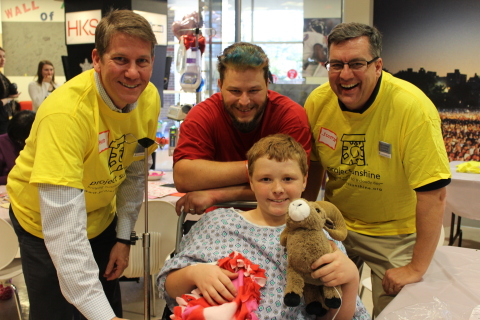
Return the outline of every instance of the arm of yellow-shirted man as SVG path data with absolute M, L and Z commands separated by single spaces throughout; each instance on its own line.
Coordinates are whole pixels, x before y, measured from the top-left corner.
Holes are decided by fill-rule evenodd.
M 438 243 L 445 205 L 446 193 L 446 186 L 440 189 L 429 191 L 417 192 L 416 221 L 417 236 L 412 258 L 411 262 L 402 267 L 390 269 L 386 271 L 382 284 L 386 293 L 390 295 L 395 295 L 407 284 L 420 281 L 422 277 L 425 273 L 432 259 Z

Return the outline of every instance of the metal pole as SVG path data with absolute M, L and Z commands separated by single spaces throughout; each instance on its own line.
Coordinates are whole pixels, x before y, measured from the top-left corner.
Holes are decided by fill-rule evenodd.
M 241 40 L 241 1 L 243 0 L 235 0 L 235 42 L 240 42 Z
M 144 197 L 145 229 L 142 239 L 143 239 L 143 249 L 144 277 L 144 320 L 150 320 L 150 300 L 151 290 L 150 267 L 150 235 L 148 232 L 148 175 L 149 171 L 148 160 L 148 148 L 156 142 L 152 139 L 146 138 L 138 139 L 138 143 L 144 148 L 144 175 L 145 179 L 144 184 Z
M 145 196 L 144 200 L 145 220 L 145 231 L 143 235 L 143 242 L 144 278 L 144 320 L 150 320 L 150 296 L 151 292 L 150 275 L 150 235 L 148 232 L 148 176 L 149 172 L 148 161 L 148 147 L 145 147 L 144 152 L 144 163 L 145 185 Z
M 212 38 L 213 38 L 212 34 L 209 34 L 209 38 L 208 46 L 209 44 L 208 56 L 209 54 L 208 61 L 209 65 L 208 70 L 208 86 L 206 86 L 206 89 L 208 97 L 212 96 L 213 84 L 213 67 L 212 56 L 213 58 L 212 49 L 213 51 L 212 42 Z M 208 28 L 210 28 L 210 32 L 214 31 L 213 30 L 212 13 L 212 0 L 208 0 L 208 7 L 209 23 Z
M 195 43 L 200 56 L 200 61 L 197 61 L 197 63 L 200 63 L 202 54 L 200 51 L 199 44 L 198 39 L 199 41 L 199 37 L 200 29 L 198 26 L 196 29 L 195 27 Z M 196 104 L 199 104 L 201 101 L 201 92 L 196 92 Z M 202 13 L 200 10 L 201 9 L 200 7 L 201 1 L 199 1 L 199 15 L 200 17 Z M 204 64 L 202 63 L 200 67 Z

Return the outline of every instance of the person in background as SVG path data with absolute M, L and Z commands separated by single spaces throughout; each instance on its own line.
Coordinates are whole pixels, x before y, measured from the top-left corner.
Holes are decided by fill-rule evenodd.
M 371 319 L 357 295 L 359 279 L 359 275 L 355 265 L 346 255 L 342 243 L 333 239 L 325 232 L 330 240 L 334 251 L 319 258 L 311 267 L 313 278 L 321 278 L 326 286 L 342 286 L 342 306 L 338 309 L 331 309 L 323 318 L 307 314 L 303 299 L 299 307 L 287 307 L 284 303 L 284 289 L 286 284 L 287 252 L 280 242 L 280 235 L 285 228 L 286 216 L 290 203 L 300 197 L 306 185 L 308 166 L 308 158 L 304 148 L 289 135 L 275 134 L 263 138 L 254 144 L 247 155 L 249 180 L 257 202 L 257 208 L 247 211 L 242 211 L 231 208 L 220 208 L 203 215 L 183 238 L 177 255 L 166 262 L 158 277 L 159 290 L 171 311 L 175 305 L 175 298 L 189 293 L 197 287 L 210 305 L 220 305 L 233 300 L 238 293 L 231 281 L 238 276 L 211 263 L 228 256 L 233 251 L 241 253 L 244 257 L 265 270 L 266 284 L 260 291 L 261 298 L 259 307 L 256 313 L 259 319 L 331 319 L 338 310 L 337 320 L 362 319 Z
M 11 118 L 16 110 L 15 98 L 19 97 L 20 93 L 18 93 L 16 85 L 11 83 L 7 77 L 0 71 L 0 134 L 3 134 L 7 132 L 8 123 Z M 4 68 L 6 59 L 6 54 L 4 49 L 0 47 L 0 68 Z
M 55 73 L 53 63 L 47 60 L 43 60 L 39 62 L 36 76 L 38 80 L 30 82 L 28 89 L 29 94 L 32 101 L 33 110 L 37 111 L 40 105 L 59 85 L 55 83 Z
M 327 59 L 327 39 L 324 33 L 325 26 L 324 22 L 319 19 L 312 19 L 309 23 L 309 29 L 303 33 L 303 70 L 302 77 L 327 77 L 327 71 L 324 66 Z
M 118 279 L 128 265 L 131 232 L 134 227 L 143 200 L 144 184 L 144 161 L 145 147 L 139 144 L 138 139 L 155 139 L 160 103 L 158 90 L 149 81 L 152 74 L 156 39 L 148 20 L 130 10 L 114 10 L 106 14 L 97 25 L 92 56 L 94 68 L 80 74 L 58 88 L 43 102 L 25 145 L 8 177 L 7 188 L 11 203 L 10 217 L 20 243 L 23 272 L 30 302 L 30 319 L 71 320 L 77 309 L 85 319 L 118 319 L 122 317 L 121 293 Z M 158 147 L 154 144 L 148 150 L 149 155 Z
M 372 269 L 374 315 L 378 316 L 383 309 L 406 284 L 420 281 L 431 261 L 439 239 L 445 205 L 446 189 L 451 177 L 447 155 L 442 137 L 440 116 L 434 105 L 420 89 L 382 70 L 383 64 L 381 56 L 382 36 L 376 28 L 358 23 L 343 23 L 336 26 L 328 36 L 328 82 L 315 89 L 306 100 L 305 107 L 315 142 L 312 154 L 308 185 L 305 196 L 308 200 L 316 199 L 326 169 L 328 176 L 324 198 L 338 207 L 344 216 L 349 232 L 344 244 L 350 257 L 360 266 L 365 262 Z
M 217 67 L 220 77 L 217 83 L 221 91 L 195 106 L 190 110 L 180 128 L 179 140 L 173 156 L 174 166 L 173 172 L 175 185 L 178 191 L 188 193 L 176 203 L 177 213 L 183 209 L 190 213 L 200 214 L 216 203 L 238 200 L 254 200 L 254 196 L 248 184 L 248 177 L 246 165 L 246 153 L 255 142 L 268 135 L 278 133 L 289 134 L 302 144 L 308 155 L 311 149 L 311 134 L 304 109 L 295 102 L 288 98 L 268 89 L 269 59 L 261 47 L 248 43 L 240 42 L 227 47 L 219 57 Z
M 8 125 L 7 132 L 8 133 L 0 135 L 0 185 L 6 185 L 8 174 L 15 164 L 15 160 L 25 145 L 25 141 L 29 135 L 35 116 L 35 112 L 28 110 L 23 110 L 14 114 Z

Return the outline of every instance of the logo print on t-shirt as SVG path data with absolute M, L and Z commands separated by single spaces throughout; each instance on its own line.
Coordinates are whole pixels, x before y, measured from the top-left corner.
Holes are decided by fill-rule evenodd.
M 364 148 L 365 144 L 365 134 L 344 134 L 341 139 L 342 143 L 342 156 L 341 163 L 343 164 L 352 165 L 365 166 L 366 164 Z
M 109 163 L 110 173 L 123 170 L 123 162 L 124 146 L 126 141 L 125 136 L 123 136 L 118 139 L 111 142 L 109 146 L 110 150 Z

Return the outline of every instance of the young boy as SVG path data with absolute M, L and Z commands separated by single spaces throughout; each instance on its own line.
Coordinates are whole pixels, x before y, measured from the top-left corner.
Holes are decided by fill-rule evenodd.
M 261 319 L 316 319 L 306 313 L 304 303 L 295 308 L 287 307 L 283 302 L 283 291 L 285 287 L 286 261 L 287 254 L 284 247 L 280 245 L 280 235 L 285 226 L 285 218 L 290 202 L 300 197 L 305 188 L 308 168 L 306 154 L 301 145 L 288 135 L 276 134 L 264 138 L 254 144 L 247 154 L 250 184 L 257 200 L 257 207 L 249 211 L 237 211 L 232 208 L 221 208 L 204 215 L 183 239 L 179 253 L 165 264 L 158 278 L 159 289 L 171 310 L 173 309 L 175 298 L 198 288 L 210 305 L 219 305 L 233 300 L 237 292 L 232 282 L 238 275 L 210 263 L 226 257 L 233 251 L 241 252 L 247 259 L 263 268 L 267 279 L 265 287 L 260 289 L 261 299 L 256 315 Z M 332 309 L 322 319 L 331 319 L 339 311 L 335 319 L 371 319 L 357 296 L 359 277 L 357 268 L 345 254 L 342 242 L 334 241 L 331 246 L 342 249 L 321 257 L 312 266 L 313 276 L 322 279 L 327 286 L 342 285 L 342 305 L 340 309 Z

